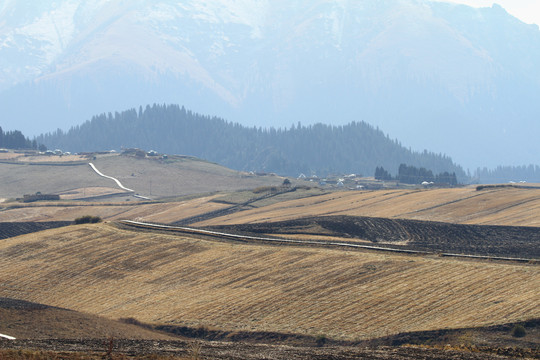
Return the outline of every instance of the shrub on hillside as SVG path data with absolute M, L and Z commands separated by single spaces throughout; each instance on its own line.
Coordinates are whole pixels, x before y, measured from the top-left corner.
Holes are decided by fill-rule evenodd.
M 132 317 L 127 317 L 129 318 L 120 318 L 119 321 L 124 323 L 127 324 L 134 325 L 148 329 L 153 329 L 152 325 L 144 323 Z
M 253 193 L 257 194 L 269 192 L 270 193 L 274 193 L 278 191 L 278 187 L 276 186 L 261 186 L 263 187 L 259 187 L 253 190 Z
M 511 332 L 511 335 L 514 337 L 523 337 L 527 334 L 526 333 L 524 326 L 518 324 L 514 326 Z
M 326 336 L 321 334 L 316 337 L 316 344 L 319 348 L 320 347 L 324 346 L 327 341 L 327 340 Z
M 75 224 L 98 223 L 102 221 L 102 219 L 98 216 L 85 215 L 85 216 L 80 217 L 75 219 Z

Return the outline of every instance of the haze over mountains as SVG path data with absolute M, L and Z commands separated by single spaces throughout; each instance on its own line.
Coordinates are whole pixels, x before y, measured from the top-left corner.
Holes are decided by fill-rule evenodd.
M 37 137 L 37 142 L 53 149 L 63 149 L 72 152 L 91 152 L 106 149 L 136 148 L 149 149 L 168 154 L 187 154 L 218 163 L 227 167 L 243 171 L 268 172 L 291 176 L 308 175 L 352 174 L 372 176 L 380 165 L 396 176 L 402 163 L 430 169 L 436 174 L 446 172 L 455 174 L 460 181 L 469 181 L 461 166 L 454 164 L 449 157 L 428 152 L 412 152 L 365 122 L 354 122 L 341 126 L 332 126 L 320 124 L 305 126 L 293 124 L 289 129 L 267 129 L 247 127 L 218 118 L 200 115 L 175 105 L 153 105 L 142 108 L 106 115 L 97 116 L 79 126 L 74 126 L 67 132 L 58 131 Z M 426 178 L 417 178 L 419 184 Z
M 18 128 L 30 136 L 76 125 L 102 112 L 119 111 L 152 103 L 177 103 L 198 112 L 218 116 L 247 125 L 287 127 L 299 121 L 305 125 L 319 122 L 336 125 L 362 120 L 379 127 L 413 149 L 443 152 L 465 167 L 530 164 L 538 163 L 540 123 L 540 32 L 537 26 L 524 24 L 496 5 L 490 8 L 476 9 L 461 5 L 415 0 L 302 0 L 291 2 L 282 0 L 240 1 L 137 1 L 75 0 L 28 2 L 0 0 L 0 105 L 3 110 L 2 127 L 7 130 Z

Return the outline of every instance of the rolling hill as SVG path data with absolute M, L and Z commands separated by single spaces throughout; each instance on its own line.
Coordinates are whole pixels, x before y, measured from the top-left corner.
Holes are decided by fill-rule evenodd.
M 346 215 L 433 221 L 466 224 L 530 226 L 539 227 L 540 223 L 537 215 L 540 208 L 540 188 L 516 188 L 512 187 L 488 188 L 478 192 L 474 187 L 424 190 L 420 189 L 410 190 L 394 189 L 374 191 L 352 191 L 334 192 L 296 199 L 287 199 L 238 213 L 210 219 L 191 224 L 195 226 L 228 225 L 281 221 L 313 216 Z
M 281 187 L 284 178 L 236 172 L 201 160 L 180 156 L 139 158 L 131 155 L 93 154 L 90 158 L 50 157 L 48 162 L 38 161 L 37 157 L 11 153 L 0 164 L 0 177 L 8 179 L 0 190 L 35 192 L 36 186 L 61 195 L 61 200 L 24 203 L 9 200 L 0 203 L 0 231 L 8 235 L 0 241 L 0 332 L 25 338 L 9 347 L 103 352 L 104 342 L 90 338 L 110 336 L 142 339 L 137 341 L 119 340 L 118 345 L 127 356 L 192 354 L 195 343 L 207 357 L 284 359 L 349 358 L 368 356 L 375 358 L 456 358 L 486 359 L 537 355 L 540 284 L 537 249 L 540 188 L 531 185 L 363 190 L 313 186 L 313 182 L 292 179 L 292 187 Z M 175 223 L 307 240 L 331 241 L 429 251 L 422 255 L 315 244 L 275 243 L 130 228 L 113 221 L 123 219 Z M 23 230 L 29 226 L 25 221 L 69 220 L 89 214 L 105 218 L 105 223 L 68 226 L 25 234 L 14 231 L 18 223 Z M 129 192 L 117 197 L 114 181 L 100 177 L 86 164 L 91 160 L 102 171 L 144 195 L 160 196 L 159 200 L 136 200 Z M 162 340 L 168 336 L 116 322 L 120 318 L 130 318 L 170 332 L 198 337 L 200 341 Z M 445 251 L 492 256 L 526 257 L 524 261 L 447 257 Z M 526 324 L 526 336 L 517 340 L 509 334 L 515 323 Z M 379 347 L 383 344 L 421 343 L 423 347 Z M 11 303 L 34 306 L 32 315 L 24 308 L 9 307 Z M 324 338 L 329 347 L 308 348 Z M 238 343 L 205 341 L 212 339 L 242 341 Z M 24 178 L 27 170 L 32 170 L 33 178 Z M 81 339 L 66 339 L 73 333 Z
M 70 226 L 0 241 L 0 270 L 4 275 L 0 296 L 20 298 L 112 318 L 129 317 L 155 324 L 197 326 L 240 331 L 271 331 L 314 335 L 321 334 L 338 339 L 364 339 L 410 331 L 489 325 L 539 317 L 536 300 L 540 295 L 540 274 L 536 265 L 481 262 L 291 246 L 275 246 L 211 241 L 183 236 L 143 233 L 120 229 L 108 224 Z
M 468 180 L 464 170 L 447 156 L 426 151 L 416 152 L 406 148 L 397 141 L 391 139 L 381 131 L 364 122 L 352 122 L 339 127 L 320 123 L 303 127 L 301 123 L 288 129 L 276 128 L 250 128 L 218 118 L 198 114 L 177 105 L 155 105 L 144 108 L 126 110 L 120 113 L 94 116 L 91 120 L 66 132 L 60 130 L 40 136 L 36 139 L 50 148 L 73 152 L 84 152 L 126 148 L 154 149 L 162 153 L 192 155 L 236 170 L 260 172 L 271 172 L 295 177 L 302 173 L 323 176 L 331 174 L 355 174 L 373 175 L 377 166 L 383 166 L 395 174 L 401 163 L 430 169 L 435 173 L 454 172 L 460 181 Z
M 35 194 L 36 192 L 60 194 L 62 199 L 82 199 L 110 195 L 127 195 L 132 199 L 131 194 L 119 188 L 114 181 L 100 176 L 87 164 L 91 162 L 103 173 L 116 178 L 124 185 L 138 193 L 147 197 L 157 198 L 195 194 L 210 192 L 238 190 L 270 185 L 279 185 L 284 180 L 276 176 L 259 176 L 235 171 L 213 163 L 191 157 L 179 156 L 169 156 L 166 160 L 159 157 L 140 157 L 106 153 L 73 158 L 69 156 L 21 156 L 0 162 L 0 198 L 19 198 L 26 194 Z
M 73 339 L 77 338 L 98 339 L 106 339 L 112 337 L 126 339 L 142 339 L 169 340 L 175 337 L 166 334 L 145 329 L 137 326 L 92 315 L 61 308 L 34 303 L 22 300 L 6 298 L 0 298 L 0 333 L 6 333 L 18 339 Z

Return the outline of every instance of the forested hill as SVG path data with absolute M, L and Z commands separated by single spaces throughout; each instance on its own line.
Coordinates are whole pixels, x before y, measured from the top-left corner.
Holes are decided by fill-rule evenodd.
M 330 173 L 352 173 L 373 176 L 376 167 L 381 166 L 395 172 L 401 163 L 424 167 L 435 172 L 455 172 L 459 179 L 465 177 L 463 169 L 453 163 L 449 157 L 426 152 L 416 153 L 405 148 L 396 140 L 392 140 L 381 131 L 363 122 L 353 122 L 343 126 L 333 126 L 321 124 L 303 126 L 299 123 L 287 129 L 274 129 L 250 128 L 218 118 L 197 114 L 176 105 L 152 105 L 140 110 L 133 109 L 119 113 L 98 115 L 81 125 L 76 126 L 65 132 L 60 130 L 40 136 L 36 139 L 49 147 L 75 152 L 128 148 L 152 149 L 161 153 L 192 155 L 238 170 L 269 172 L 285 175 L 297 176 L 301 173 L 324 176 Z
M 15 149 L 34 149 L 47 150 L 43 145 L 39 145 L 35 139 L 32 141 L 27 137 L 24 136 L 21 131 L 17 130 L 9 131 L 4 132 L 1 126 L 0 129 L 0 149 L 4 148 Z

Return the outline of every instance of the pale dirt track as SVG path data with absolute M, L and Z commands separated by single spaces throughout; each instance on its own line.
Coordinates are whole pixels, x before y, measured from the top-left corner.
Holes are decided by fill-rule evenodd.
M 322 334 L 337 339 L 363 339 L 411 331 L 489 325 L 540 317 L 540 308 L 537 301 L 540 296 L 540 267 L 528 264 L 504 264 L 325 249 L 260 245 L 248 245 L 209 241 L 181 236 L 140 233 L 118 229 L 106 224 L 67 227 L 0 241 L 0 273 L 4 274 L 0 288 L 0 296 L 18 298 L 115 318 L 132 316 L 144 322 L 159 324 L 180 324 L 196 327 L 201 325 L 220 329 L 250 331 L 270 331 L 314 335 Z

